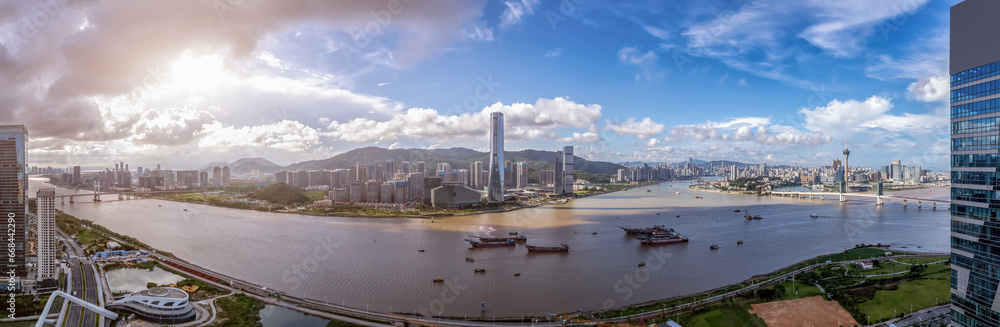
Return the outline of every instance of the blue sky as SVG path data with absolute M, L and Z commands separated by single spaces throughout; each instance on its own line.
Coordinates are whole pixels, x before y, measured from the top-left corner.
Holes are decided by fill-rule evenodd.
M 577 155 L 595 160 L 673 162 L 689 158 L 794 165 L 829 165 L 849 140 L 855 164 L 876 168 L 893 160 L 937 170 L 948 169 L 947 66 L 949 7 L 959 1 L 896 0 L 878 1 L 817 1 L 737 0 L 677 1 L 517 0 L 495 1 L 210 1 L 92 2 L 66 8 L 53 0 L 55 8 L 28 1 L 7 3 L 0 35 L 7 35 L 0 63 L 2 94 L 13 106 L 0 113 L 0 123 L 26 123 L 32 136 L 32 160 L 40 165 L 98 165 L 116 160 L 183 167 L 259 155 L 281 164 L 327 157 L 366 145 L 399 148 L 466 147 L 485 150 L 488 112 L 506 112 L 507 149 L 552 149 L 574 144 Z

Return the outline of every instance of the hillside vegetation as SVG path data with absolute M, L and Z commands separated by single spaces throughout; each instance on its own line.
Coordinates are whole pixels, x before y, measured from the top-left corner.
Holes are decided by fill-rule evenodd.
M 309 202 L 309 197 L 306 195 L 304 190 L 290 186 L 284 183 L 275 183 L 248 196 L 254 199 L 269 201 L 267 202 L 270 203 L 285 205 L 292 205 Z

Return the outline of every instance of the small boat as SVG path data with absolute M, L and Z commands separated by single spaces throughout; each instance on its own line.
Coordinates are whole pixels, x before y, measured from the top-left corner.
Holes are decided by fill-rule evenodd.
M 695 199 L 702 199 L 702 197 L 700 196 L 694 196 Z
M 738 240 L 737 243 L 739 245 L 743 244 L 745 242 L 742 240 Z
M 637 265 L 640 267 L 642 267 L 646 265 L 646 264 L 645 262 L 641 262 Z
M 516 277 L 521 276 L 521 273 L 515 273 L 514 276 Z
M 163 206 L 158 204 L 158 207 L 162 207 Z
M 746 220 L 761 219 L 763 218 L 759 215 L 751 216 L 745 209 L 744 212 L 746 212 L 745 216 Z
M 465 241 L 469 242 L 472 246 L 474 248 L 493 247 L 497 247 L 514 246 L 516 245 L 516 241 L 509 239 L 505 241 L 494 241 L 490 242 L 484 241 L 476 241 L 465 239 Z
M 679 190 L 678 192 L 677 190 L 676 194 L 680 194 Z
M 656 213 L 656 215 L 660 215 L 660 213 Z
M 473 272 L 478 273 L 485 273 L 486 270 L 483 268 L 477 268 L 473 270 L 475 271 Z
M 512 240 L 516 242 L 526 242 L 526 237 L 522 235 L 515 236 L 509 237 L 483 237 L 471 235 L 469 237 L 478 238 L 480 242 L 507 242 L 508 240 Z
M 187 209 L 183 209 L 183 211 L 186 211 L 184 212 L 189 211 Z
M 737 213 L 741 212 L 741 210 L 737 209 L 733 211 Z
M 520 233 L 516 232 L 510 232 L 507 234 L 512 235 L 517 235 Z
M 423 249 L 419 249 L 418 252 L 425 252 L 425 250 Z
M 818 214 L 810 214 L 810 217 L 815 218 L 819 217 L 818 216 Z
M 679 216 L 681 215 L 676 215 L 677 218 L 681 217 Z
M 465 261 L 470 262 L 474 262 L 475 260 L 475 259 L 471 257 L 467 257 L 466 259 L 465 257 Z
M 443 283 L 444 281 L 444 279 L 443 278 L 439 278 L 437 279 L 433 279 L 432 282 L 435 283 Z
M 539 246 L 525 245 L 529 252 L 568 252 L 569 248 L 567 244 L 562 244 L 557 247 L 547 247 Z
M 647 189 L 647 192 L 651 192 L 651 190 L 649 189 Z
M 593 232 L 592 235 L 596 235 L 597 233 L 598 232 Z
M 710 249 L 715 250 L 719 248 L 719 246 L 717 245 L 712 245 L 711 244 Z

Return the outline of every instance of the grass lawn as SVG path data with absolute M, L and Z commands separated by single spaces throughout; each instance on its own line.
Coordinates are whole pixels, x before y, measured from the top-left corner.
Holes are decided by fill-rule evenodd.
M 821 296 L 822 294 L 818 288 L 812 285 L 805 284 L 798 281 L 794 282 L 794 287 L 798 294 L 793 293 L 793 284 L 790 280 L 785 282 L 778 285 L 784 286 L 785 290 L 785 294 L 780 298 L 770 301 L 780 301 L 785 300 L 802 298 L 814 296 Z
M 747 309 L 736 307 L 722 307 L 710 311 L 698 314 L 692 317 L 686 326 L 694 327 L 733 326 L 756 326 L 765 327 L 767 326 L 763 319 L 754 314 L 750 314 Z
M 180 200 L 191 201 L 203 202 L 207 202 L 210 200 L 228 200 L 234 197 L 232 194 L 219 194 L 197 193 L 185 193 L 183 194 L 177 194 L 169 195 L 168 198 L 172 198 Z
M 97 240 L 105 238 L 98 232 L 94 231 L 90 229 L 83 229 L 75 235 L 83 245 L 87 245 Z
M 311 201 L 313 201 L 324 200 L 322 199 L 330 193 L 328 191 L 316 190 L 309 190 L 311 191 L 306 191 L 305 194 L 309 199 Z
M 950 265 L 937 264 L 928 268 L 925 275 L 917 279 L 901 282 L 896 290 L 880 290 L 875 292 L 874 298 L 857 305 L 858 309 L 863 313 L 871 317 L 871 321 L 878 321 L 889 319 L 892 315 L 895 308 L 896 314 L 909 313 L 911 304 L 914 311 L 934 306 L 937 297 L 937 303 L 942 303 L 948 301 L 949 295 Z

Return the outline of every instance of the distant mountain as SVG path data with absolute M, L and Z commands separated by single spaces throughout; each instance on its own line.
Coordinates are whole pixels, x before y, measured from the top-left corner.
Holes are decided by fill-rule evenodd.
M 282 166 L 276 164 L 265 159 L 257 157 L 259 158 L 241 158 L 231 163 L 221 162 L 213 162 L 201 168 L 201 170 L 211 172 L 212 168 L 217 167 L 230 166 L 230 173 L 233 175 L 248 173 L 254 170 L 259 170 L 265 173 L 272 173 L 282 169 Z
M 366 147 L 357 149 L 326 159 L 301 162 L 285 167 L 285 170 L 322 170 L 343 169 L 359 163 L 366 164 L 370 161 L 382 161 L 391 160 L 399 164 L 404 161 L 409 161 L 414 169 L 417 162 L 424 161 L 427 169 L 436 169 L 438 163 L 449 163 L 453 169 L 470 169 L 473 162 L 481 161 L 487 166 L 489 153 L 463 148 L 437 149 L 428 150 L 424 149 L 388 149 L 373 147 Z M 527 161 L 532 170 L 554 169 L 555 151 L 524 150 L 522 151 L 505 151 L 505 159 L 512 162 Z M 621 165 L 607 162 L 591 161 L 574 155 L 574 170 L 597 174 L 601 173 L 610 174 L 616 174 Z

